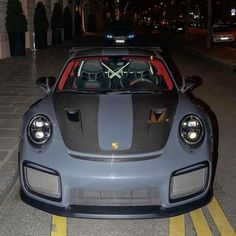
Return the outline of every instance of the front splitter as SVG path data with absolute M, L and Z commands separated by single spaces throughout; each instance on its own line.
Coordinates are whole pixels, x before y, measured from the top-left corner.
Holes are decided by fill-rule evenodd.
M 185 204 L 170 208 L 166 208 L 162 206 L 95 206 L 75 205 L 71 205 L 67 207 L 59 207 L 51 204 L 47 204 L 29 197 L 20 189 L 20 195 L 23 202 L 36 208 L 49 213 L 66 217 L 83 218 L 111 219 L 138 219 L 157 218 L 161 218 L 174 216 L 186 213 L 201 207 L 209 203 L 213 196 L 213 192 L 211 188 L 202 198 L 197 200 L 190 203 Z

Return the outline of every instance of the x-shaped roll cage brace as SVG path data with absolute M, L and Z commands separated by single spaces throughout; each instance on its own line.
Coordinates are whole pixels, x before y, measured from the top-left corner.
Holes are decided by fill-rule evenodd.
M 108 70 L 107 75 L 109 79 L 111 79 L 115 76 L 120 79 L 121 79 L 121 78 L 124 73 L 123 69 L 124 70 L 131 62 L 131 58 L 127 63 L 120 68 L 114 70 L 112 69 L 101 60 L 100 61 L 101 65 L 105 67 Z
M 108 70 L 107 73 L 108 78 L 111 79 L 116 76 L 117 78 L 121 79 L 124 73 L 124 69 L 128 66 L 129 66 L 132 60 L 130 58 L 129 60 L 126 64 L 121 67 L 117 69 L 112 69 L 101 60 L 99 60 L 102 66 L 106 68 Z M 78 78 L 81 74 L 82 68 L 85 62 L 86 61 L 82 61 L 78 70 Z M 150 62 L 148 60 L 149 67 L 152 75 L 154 74 L 152 67 Z

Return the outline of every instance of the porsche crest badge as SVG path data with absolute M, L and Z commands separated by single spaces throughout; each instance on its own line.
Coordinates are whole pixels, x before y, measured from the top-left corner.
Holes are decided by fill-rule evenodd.
M 112 146 L 111 144 L 112 148 L 112 150 L 117 150 L 119 147 L 119 143 L 117 142 L 112 142 Z

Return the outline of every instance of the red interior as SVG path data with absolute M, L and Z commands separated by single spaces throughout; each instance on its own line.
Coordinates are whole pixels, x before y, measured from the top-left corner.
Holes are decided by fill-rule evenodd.
M 157 67 L 157 73 L 158 75 L 162 75 L 166 83 L 169 90 L 172 90 L 173 86 L 173 84 L 167 71 L 165 67 L 162 62 L 156 59 L 152 59 L 151 62 L 151 64 L 155 66 L 156 69 Z
M 69 75 L 74 77 L 74 73 L 73 68 L 74 68 L 80 65 L 81 61 L 90 59 L 91 60 L 108 60 L 108 57 L 90 57 L 88 58 L 84 58 L 74 59 L 69 62 L 66 67 L 61 76 L 61 78 L 58 85 L 58 89 L 59 91 L 63 89 L 64 86 Z M 168 72 L 167 71 L 165 67 L 161 61 L 155 58 L 153 59 L 151 59 L 151 64 L 156 68 L 157 74 L 158 75 L 162 75 L 166 83 L 169 90 L 172 90 L 173 86 L 173 84 Z M 135 60 L 141 60 L 146 59 L 144 60 L 149 60 L 149 58 L 145 57 L 133 57 Z M 132 58 L 132 57 L 124 57 L 123 60 Z

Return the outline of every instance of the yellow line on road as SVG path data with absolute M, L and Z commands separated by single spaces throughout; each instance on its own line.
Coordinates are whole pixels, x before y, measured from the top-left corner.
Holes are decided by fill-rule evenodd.
M 51 236 L 66 236 L 67 234 L 67 221 L 65 217 L 55 216 L 57 215 L 52 215 L 51 232 Z
M 185 236 L 185 222 L 184 215 L 179 215 L 181 216 L 172 217 L 170 218 L 169 229 L 169 236 Z
M 222 236 L 236 236 L 234 230 L 230 224 L 221 207 L 217 201 L 215 197 L 214 196 L 212 200 L 208 205 L 208 209 L 219 231 L 221 235 Z
M 206 219 L 204 215 L 202 210 L 200 209 L 198 209 L 191 212 L 190 213 L 191 218 L 195 228 L 196 232 L 198 236 L 212 236 L 212 233 L 210 229 Z

